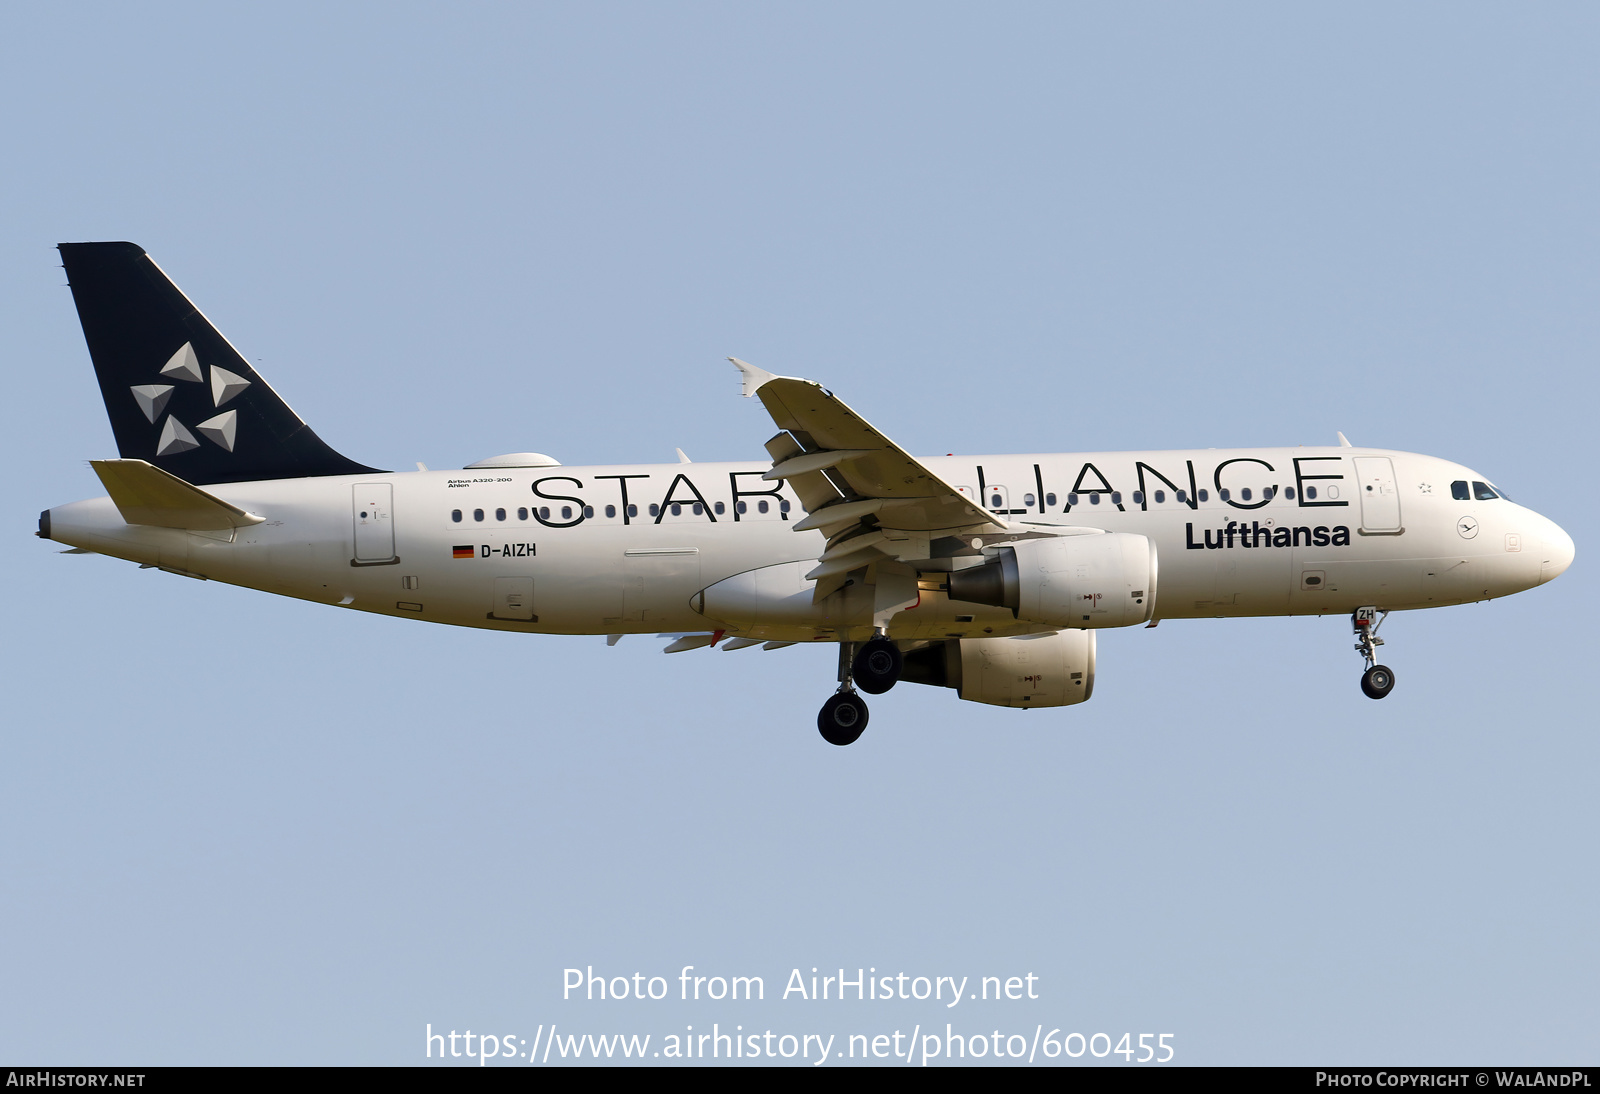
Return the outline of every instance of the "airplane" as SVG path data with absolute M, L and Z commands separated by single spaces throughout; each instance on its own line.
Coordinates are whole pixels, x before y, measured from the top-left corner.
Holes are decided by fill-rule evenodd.
M 1396 674 L 1378 661 L 1379 627 L 1390 612 L 1483 601 L 1535 587 L 1563 573 L 1574 559 L 1574 541 L 1553 521 L 1513 502 L 1484 475 L 1442 458 L 1350 445 L 1307 447 L 912 457 L 818 382 L 773 374 L 735 358 L 744 396 L 760 399 L 777 429 L 760 461 L 626 465 L 568 467 L 541 453 L 507 453 L 454 470 L 395 472 L 364 466 L 332 450 L 300 419 L 138 245 L 119 241 L 59 245 L 120 458 L 90 461 L 108 494 L 42 511 L 37 535 L 80 553 L 100 553 L 165 571 L 388 616 L 510 632 L 671 638 L 665 652 L 837 643 L 837 689 L 817 715 L 820 735 L 834 746 L 856 742 L 869 721 L 863 694 L 884 694 L 901 681 L 954 689 L 961 700 L 1024 709 L 1082 704 L 1094 693 L 1097 631 L 1191 618 L 1348 614 L 1364 666 L 1360 688 L 1373 700 L 1390 694 Z

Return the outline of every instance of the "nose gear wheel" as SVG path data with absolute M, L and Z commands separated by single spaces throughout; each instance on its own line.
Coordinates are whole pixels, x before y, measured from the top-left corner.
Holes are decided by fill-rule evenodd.
M 1371 699 L 1382 699 L 1392 690 L 1395 680 L 1393 672 L 1388 667 L 1381 665 L 1374 665 L 1365 672 L 1361 679 L 1361 689 Z

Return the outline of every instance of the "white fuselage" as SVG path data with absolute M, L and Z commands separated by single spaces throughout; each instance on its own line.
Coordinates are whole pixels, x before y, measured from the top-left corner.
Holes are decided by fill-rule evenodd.
M 792 531 L 804 511 L 788 487 L 764 481 L 765 463 L 696 463 L 656 465 L 522 468 L 381 474 L 220 484 L 208 490 L 265 521 L 237 530 L 198 532 L 126 524 L 108 497 L 51 509 L 51 538 L 77 547 L 200 577 L 372 612 L 462 626 L 567 634 L 713 631 L 774 640 L 854 639 L 867 635 L 871 611 L 843 596 L 824 606 L 731 623 L 695 611 L 695 594 L 733 575 L 817 559 L 825 547 L 821 532 Z M 1157 546 L 1160 572 L 1156 618 L 1350 613 L 1357 606 L 1409 609 L 1483 600 L 1533 587 L 1561 573 L 1573 558 L 1572 540 L 1553 522 L 1504 498 L 1458 500 L 1451 484 L 1484 482 L 1483 476 L 1445 460 L 1400 452 L 1339 447 L 926 458 L 922 464 L 1022 532 L 1069 525 L 1145 535 Z M 1019 634 L 1042 629 L 1003 609 L 949 601 L 934 581 L 917 606 L 894 617 L 890 634 L 901 639 Z M 982 552 L 1009 537 L 988 535 L 978 545 L 951 538 L 922 569 L 933 573 L 983 562 Z

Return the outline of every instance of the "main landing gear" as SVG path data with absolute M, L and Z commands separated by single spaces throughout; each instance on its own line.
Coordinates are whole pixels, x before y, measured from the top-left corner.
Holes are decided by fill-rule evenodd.
M 897 646 L 880 632 L 865 644 L 840 642 L 839 669 L 839 689 L 823 706 L 818 717 L 819 732 L 828 743 L 840 746 L 852 744 L 860 737 L 868 722 L 868 707 L 855 689 L 871 694 L 881 694 L 890 690 L 899 679 L 904 666 L 903 656 Z
M 1386 666 L 1376 663 L 1376 648 L 1384 644 L 1384 639 L 1377 637 L 1377 630 L 1389 613 L 1373 607 L 1360 607 L 1352 614 L 1352 626 L 1357 639 L 1355 650 L 1362 654 L 1368 666 L 1361 679 L 1361 690 L 1371 699 L 1381 699 L 1387 696 L 1395 684 L 1394 672 Z
M 840 690 L 824 704 L 818 718 L 818 727 L 822 736 L 828 743 L 839 746 L 852 744 L 859 738 L 868 724 L 868 705 L 852 690 L 846 690 L 843 684 Z
M 870 694 L 883 694 L 892 688 L 898 680 L 904 667 L 903 657 L 897 646 L 881 633 L 862 645 L 853 660 L 852 669 L 856 686 Z

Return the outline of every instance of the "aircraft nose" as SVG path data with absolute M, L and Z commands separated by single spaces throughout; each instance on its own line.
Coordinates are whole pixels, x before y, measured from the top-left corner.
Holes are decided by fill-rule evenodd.
M 1540 584 L 1545 583 L 1562 574 L 1571 564 L 1575 556 L 1575 545 L 1570 536 L 1561 528 L 1552 521 L 1546 520 L 1542 536 L 1544 547 L 1544 553 L 1541 561 Z

